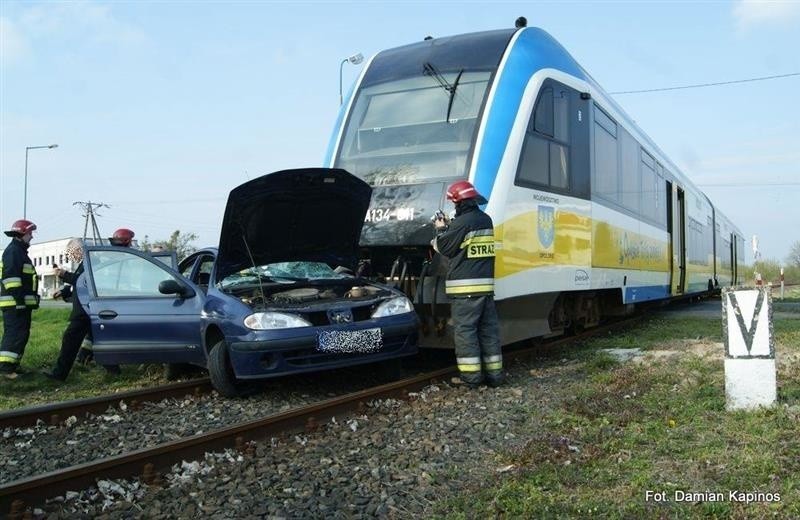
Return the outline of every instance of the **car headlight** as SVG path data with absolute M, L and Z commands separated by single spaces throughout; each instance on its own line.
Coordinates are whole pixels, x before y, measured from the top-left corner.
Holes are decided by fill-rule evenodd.
M 396 297 L 381 303 L 373 313 L 371 318 L 376 318 L 401 314 L 411 312 L 414 310 L 411 301 L 405 297 Z
M 267 330 L 292 328 L 312 326 L 310 322 L 296 315 L 277 312 L 261 312 L 249 315 L 244 320 L 244 325 L 248 328 L 254 330 Z

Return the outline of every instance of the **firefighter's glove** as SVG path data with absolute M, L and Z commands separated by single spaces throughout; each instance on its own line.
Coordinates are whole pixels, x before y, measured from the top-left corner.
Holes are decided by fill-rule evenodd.
M 93 351 L 85 348 L 81 348 L 77 355 L 76 362 L 82 365 L 88 365 L 93 359 Z

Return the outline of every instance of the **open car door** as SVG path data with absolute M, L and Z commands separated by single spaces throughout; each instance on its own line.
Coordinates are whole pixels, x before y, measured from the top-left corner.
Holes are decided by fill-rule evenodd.
M 204 364 L 205 356 L 201 347 L 201 315 L 206 295 L 192 283 L 162 261 L 147 253 L 124 247 L 100 246 L 85 246 L 84 257 L 85 271 L 77 285 L 79 298 L 90 318 L 95 360 L 101 364 L 159 363 L 186 363 Z

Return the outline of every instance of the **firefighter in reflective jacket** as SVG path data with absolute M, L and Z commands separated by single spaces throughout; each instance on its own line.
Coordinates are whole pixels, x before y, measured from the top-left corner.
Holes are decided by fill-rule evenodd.
M 4 324 L 4 332 L 0 349 L 0 376 L 11 379 L 16 377 L 23 354 L 30 335 L 32 310 L 39 307 L 39 297 L 37 293 L 38 278 L 33 263 L 27 253 L 36 225 L 32 222 L 24 219 L 15 221 L 5 234 L 12 238 L 11 243 L 4 250 L 0 267 L 0 305 L 2 309 Z
M 502 358 L 498 320 L 493 298 L 494 290 L 494 236 L 492 219 L 478 207 L 487 202 L 468 181 L 458 181 L 450 186 L 447 191 L 446 198 L 455 204 L 455 218 L 449 223 L 441 215 L 433 221 L 438 233 L 432 244 L 435 250 L 450 259 L 445 291 L 451 301 L 451 314 L 453 319 L 456 356 L 461 379 L 473 388 L 485 381 L 490 386 L 499 386 L 503 381 Z

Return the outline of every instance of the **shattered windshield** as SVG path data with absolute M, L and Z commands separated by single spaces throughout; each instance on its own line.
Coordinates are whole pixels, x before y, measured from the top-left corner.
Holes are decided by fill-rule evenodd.
M 225 288 L 237 285 L 244 285 L 266 281 L 273 281 L 279 283 L 291 283 L 301 281 L 352 278 L 348 270 L 341 268 L 331 268 L 328 264 L 321 262 L 293 261 L 289 262 L 279 262 L 242 270 L 227 277 L 220 282 L 221 287 Z

